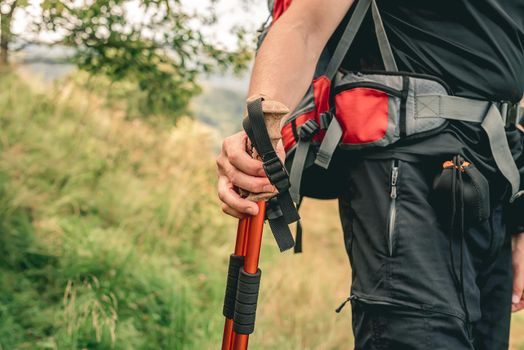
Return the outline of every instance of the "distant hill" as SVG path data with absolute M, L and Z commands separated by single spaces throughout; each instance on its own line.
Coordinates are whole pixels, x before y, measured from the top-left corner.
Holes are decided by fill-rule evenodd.
M 240 76 L 227 72 L 223 74 L 211 74 L 202 78 L 203 92 L 192 101 L 191 108 L 196 118 L 217 130 L 221 137 L 240 130 L 241 121 L 245 100 L 245 94 L 248 84 L 248 74 Z M 67 63 L 67 58 L 72 52 L 66 48 L 59 47 L 51 48 L 32 45 L 16 55 L 16 61 L 21 68 L 42 79 L 46 82 L 51 82 L 64 77 L 75 70 L 74 65 Z
M 219 87 L 214 84 L 205 83 L 203 93 L 199 96 L 191 103 L 191 107 L 197 119 L 218 130 L 221 136 L 225 136 L 240 130 L 245 102 L 245 93 L 239 90 L 228 88 Z

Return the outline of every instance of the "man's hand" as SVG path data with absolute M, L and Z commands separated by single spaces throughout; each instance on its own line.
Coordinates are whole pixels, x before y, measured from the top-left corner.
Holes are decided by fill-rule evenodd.
M 243 218 L 246 214 L 255 215 L 258 213 L 258 207 L 256 203 L 245 199 L 240 196 L 237 190 L 239 188 L 251 193 L 270 192 L 276 191 L 274 187 L 269 181 L 265 174 L 262 162 L 251 157 L 246 150 L 247 136 L 243 131 L 226 138 L 223 142 L 222 149 L 220 154 L 216 160 L 218 171 L 218 195 L 222 203 L 222 209 L 225 213 L 238 218 Z M 276 151 L 282 155 L 283 148 Z
M 524 288 L 524 232 L 519 234 L 513 235 L 512 240 L 512 254 L 513 276 L 513 284 L 512 307 L 512 312 L 517 312 L 524 308 L 524 294 L 523 296 Z

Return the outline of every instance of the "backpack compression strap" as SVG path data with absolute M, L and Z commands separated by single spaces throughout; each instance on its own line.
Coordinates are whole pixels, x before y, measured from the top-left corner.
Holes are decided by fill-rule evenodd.
M 243 127 L 257 152 L 262 159 L 265 172 L 270 182 L 275 186 L 278 191 L 278 195 L 269 200 L 266 215 L 272 231 L 280 250 L 284 251 L 294 246 L 294 240 L 288 225 L 300 219 L 298 212 L 291 198 L 289 191 L 290 185 L 288 173 L 278 156 L 272 144 L 266 127 L 262 105 L 263 98 L 259 98 L 248 102 L 247 107 L 248 115 L 243 122 Z

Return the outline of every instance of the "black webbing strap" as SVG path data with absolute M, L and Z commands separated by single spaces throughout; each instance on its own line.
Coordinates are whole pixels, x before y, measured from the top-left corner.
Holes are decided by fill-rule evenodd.
M 243 120 L 243 127 L 257 152 L 262 159 L 265 172 L 270 182 L 275 186 L 278 191 L 278 195 L 268 201 L 268 205 L 266 211 L 266 217 L 268 220 L 272 231 L 280 250 L 284 251 L 294 246 L 294 240 L 288 225 L 300 219 L 289 192 L 290 187 L 289 176 L 285 168 L 273 147 L 268 133 L 266 127 L 262 105 L 263 98 L 259 98 L 248 103 L 247 107 L 248 117 Z
M 295 241 L 294 252 L 295 254 L 302 253 L 303 230 L 301 222 L 302 221 L 298 219 L 296 227 Z M 299 211 L 302 203 L 302 199 L 301 197 L 299 201 L 297 204 L 297 211 Z

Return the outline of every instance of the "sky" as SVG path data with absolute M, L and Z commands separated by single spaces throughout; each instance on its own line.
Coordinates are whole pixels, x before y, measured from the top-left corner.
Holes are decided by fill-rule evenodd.
M 227 47 L 234 47 L 235 43 L 235 37 L 230 31 L 235 25 L 242 24 L 254 30 L 260 26 L 268 16 L 267 0 L 218 0 L 214 7 L 218 17 L 218 22 L 213 28 L 206 28 L 205 33 L 207 37 L 225 44 Z M 32 17 L 38 16 L 39 10 L 39 6 L 43 0 L 29 0 L 29 6 L 26 10 L 15 12 L 15 16 L 13 28 L 13 32 L 19 35 L 27 35 L 27 29 Z M 211 4 L 211 0 L 182 0 L 183 6 L 189 11 L 206 11 Z M 128 14 L 132 20 L 140 20 L 143 14 L 138 5 L 139 0 L 130 0 L 128 8 Z M 41 40 L 56 40 L 57 36 L 47 33 L 42 33 L 39 38 Z M 82 0 L 78 0 L 81 3 L 90 1 Z

